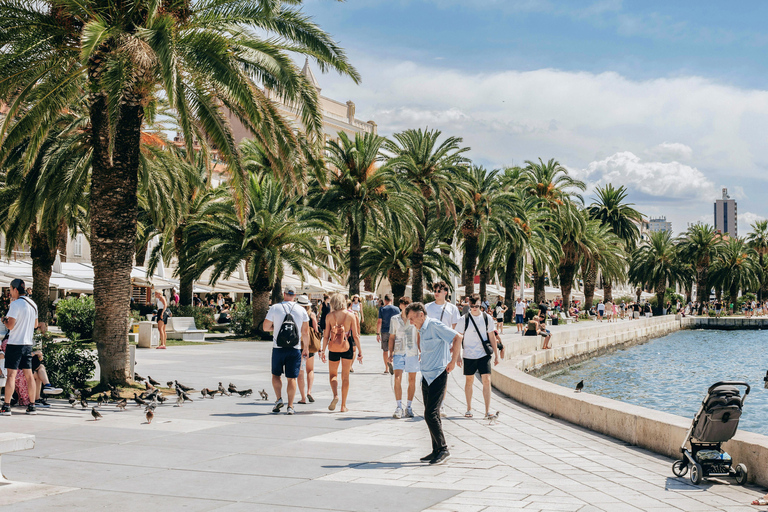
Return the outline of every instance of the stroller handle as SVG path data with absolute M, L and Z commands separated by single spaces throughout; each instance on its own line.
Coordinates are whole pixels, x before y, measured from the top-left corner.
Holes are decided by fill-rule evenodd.
M 742 386 L 746 388 L 744 394 L 741 399 L 742 407 L 746 397 L 749 393 L 751 389 L 750 385 L 746 382 L 742 381 L 721 381 L 712 385 L 708 390 L 708 395 L 712 393 L 713 389 L 721 385 Z

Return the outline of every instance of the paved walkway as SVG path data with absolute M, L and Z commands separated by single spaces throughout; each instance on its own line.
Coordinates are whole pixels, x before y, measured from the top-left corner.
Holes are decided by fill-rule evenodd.
M 270 414 L 273 397 L 269 376 L 269 345 L 264 343 L 224 343 L 219 345 L 172 347 L 168 351 L 142 350 L 137 353 L 138 372 L 163 382 L 173 379 L 201 388 L 233 381 L 239 388 L 268 389 L 270 402 L 262 402 L 257 398 L 223 397 L 192 402 L 180 408 L 169 405 L 159 407 L 152 425 L 145 424 L 142 409 L 130 405 L 125 413 L 104 406 L 102 421 L 92 421 L 90 413 L 60 402 L 33 418 L 20 414 L 0 419 L 3 430 L 36 434 L 36 449 L 3 457 L 3 471 L 8 479 L 29 484 L 0 487 L 2 510 L 136 510 L 249 511 L 255 510 L 438 511 L 564 510 L 569 511 L 758 511 L 747 505 L 760 491 L 717 482 L 696 487 L 671 475 L 671 460 L 551 418 L 495 394 L 494 407 L 502 412 L 494 426 L 481 419 L 466 419 L 461 375 L 452 374 L 447 403 L 449 417 L 445 422 L 452 457 L 446 465 L 431 467 L 415 461 L 431 450 L 426 427 L 420 416 L 412 420 L 391 420 L 394 405 L 391 376 L 383 375 L 380 354 L 372 337 L 364 338 L 366 361 L 353 375 L 348 414 L 327 412 L 331 396 L 324 364 L 318 366 L 313 405 L 298 405 L 296 416 Z M 415 407 L 417 415 L 423 411 L 420 402 Z

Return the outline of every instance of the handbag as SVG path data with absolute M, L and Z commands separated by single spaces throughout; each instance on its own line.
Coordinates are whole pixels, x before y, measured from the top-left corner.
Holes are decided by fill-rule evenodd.
M 481 343 L 487 355 L 489 356 L 493 355 L 494 351 L 489 338 L 484 339 L 470 312 L 467 316 L 472 323 L 481 341 Z M 482 313 L 484 317 L 486 328 L 487 330 L 488 322 L 488 318 L 486 313 Z M 465 332 L 466 330 L 466 324 L 465 326 Z
M 309 332 L 309 340 L 308 353 L 317 353 L 321 351 L 322 345 L 322 339 L 320 334 L 314 329 L 310 327 Z

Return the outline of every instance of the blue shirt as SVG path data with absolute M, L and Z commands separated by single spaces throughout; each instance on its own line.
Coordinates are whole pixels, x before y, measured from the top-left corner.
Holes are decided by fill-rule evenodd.
M 401 314 L 400 308 L 390 304 L 391 305 L 386 305 L 379 310 L 378 318 L 382 320 L 381 328 L 381 332 L 390 332 L 390 322 L 392 317 L 396 316 Z
M 421 372 L 424 379 L 430 384 L 445 371 L 446 366 L 450 363 L 451 359 L 450 349 L 454 338 L 458 335 L 458 332 L 447 326 L 438 320 L 432 319 L 427 317 L 419 331 L 420 337 L 421 361 Z

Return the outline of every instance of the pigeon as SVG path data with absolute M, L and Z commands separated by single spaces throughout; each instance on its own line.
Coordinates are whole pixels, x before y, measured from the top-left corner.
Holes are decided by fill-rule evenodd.
M 162 385 L 157 381 L 151 378 L 152 377 L 148 375 L 147 379 L 150 384 L 155 387 Z
M 115 401 L 119 401 L 121 398 L 118 391 L 114 388 L 110 390 L 110 398 Z
M 168 388 L 172 388 L 174 384 L 174 382 L 172 381 L 167 381 L 167 383 L 166 383 Z
M 184 402 L 184 398 L 180 395 L 177 396 L 176 405 L 177 407 L 181 407 L 182 406 Z
M 228 391 L 231 393 L 236 393 L 237 391 L 235 384 L 229 383 L 228 387 Z
M 495 424 L 498 420 L 499 419 L 500 411 L 497 411 L 495 414 L 486 416 L 486 419 L 489 420 L 489 425 L 491 425 Z
M 134 391 L 134 400 L 137 406 L 146 405 L 146 404 L 145 400 L 144 400 L 137 396 L 137 395 Z
M 183 391 L 188 392 L 193 390 L 193 388 L 186 386 L 182 384 L 177 381 L 174 381 L 177 388 L 179 388 Z
M 157 395 L 156 398 L 159 403 L 163 403 L 168 399 L 163 395 Z
M 193 401 L 193 400 L 186 392 L 182 391 L 179 394 L 179 395 L 183 400 L 184 401 Z
M 153 385 L 149 382 L 145 382 L 145 388 L 146 390 L 150 390 L 155 389 Z
M 250 389 L 246 389 L 248 390 L 238 391 L 236 392 L 242 397 L 247 397 L 251 395 L 252 394 L 252 390 Z M 264 396 L 264 394 L 262 394 L 262 399 Z M 263 393 L 263 390 L 262 392 L 259 393 Z
M 148 424 L 151 424 L 152 420 L 154 416 L 154 412 L 152 408 L 148 406 L 145 410 L 145 414 L 147 421 Z
M 201 394 L 204 399 L 208 394 L 208 392 L 207 388 L 203 388 L 201 391 Z
M 223 387 L 222 382 L 219 382 L 218 385 L 218 392 L 222 395 L 231 396 L 231 393 L 229 392 Z
M 218 391 L 214 391 L 207 388 L 206 388 L 202 391 L 205 391 L 205 393 L 203 396 L 205 397 L 206 395 L 212 399 L 214 398 L 217 392 Z
M 144 398 L 145 400 L 150 401 L 155 400 L 158 395 L 159 395 L 159 391 L 156 389 L 153 390 L 153 391 L 147 394 Z
M 268 394 L 263 388 L 259 393 L 263 400 L 266 401 L 268 400 Z M 241 396 L 249 396 L 247 395 L 242 395 L 241 393 Z M 249 389 L 248 391 L 250 391 Z
M 155 400 L 147 405 L 147 409 L 148 408 L 154 411 L 155 410 L 157 406 L 157 402 Z
M 95 409 L 97 408 L 93 407 L 92 406 L 91 413 L 94 419 L 94 421 L 98 421 L 103 416 Z
M 127 399 L 123 398 L 124 399 L 119 400 L 116 405 L 118 409 L 123 410 L 125 410 L 125 408 L 127 404 Z
M 80 404 L 83 410 L 88 408 L 88 403 L 87 399 L 83 398 L 80 399 Z
M 138 382 L 143 382 L 145 379 L 138 374 L 139 373 L 134 373 L 134 380 Z
M 77 400 L 74 395 L 70 393 L 68 401 L 72 408 L 74 408 L 77 402 Z
M 581 392 L 584 386 L 584 382 L 582 379 L 576 386 L 575 391 L 577 392 Z

